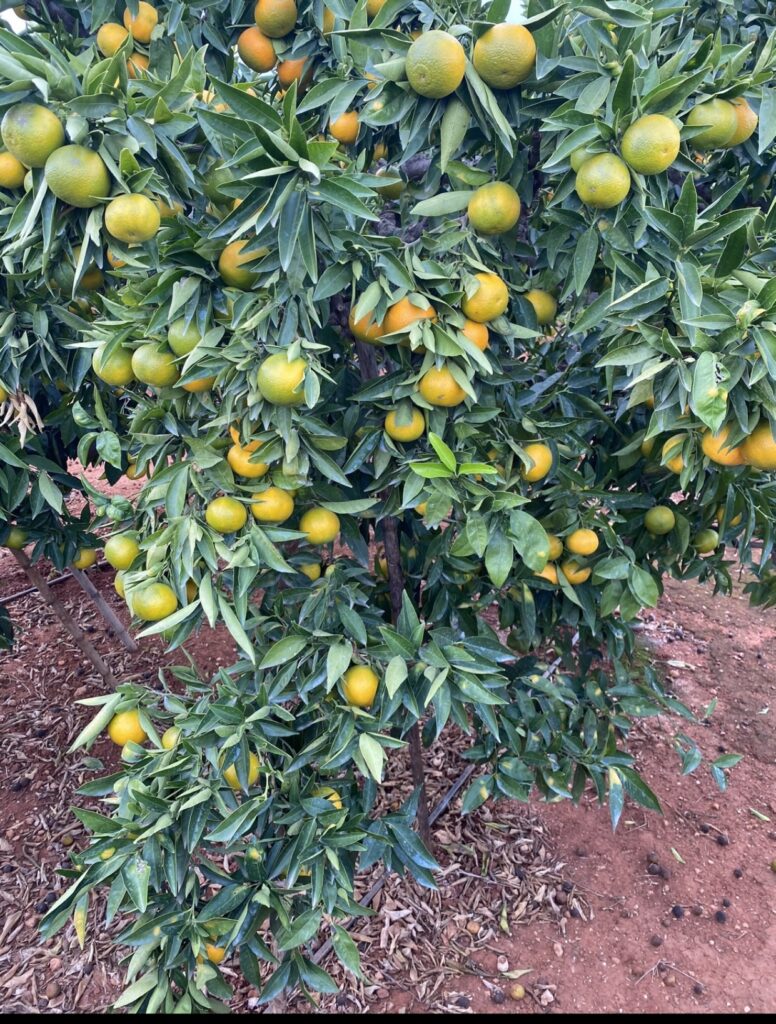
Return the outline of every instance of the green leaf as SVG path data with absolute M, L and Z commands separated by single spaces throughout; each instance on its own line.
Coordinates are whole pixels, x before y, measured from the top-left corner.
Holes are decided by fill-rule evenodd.
M 306 637 L 298 636 L 287 636 L 274 643 L 264 656 L 258 666 L 260 670 L 265 670 L 288 662 L 296 658 L 305 648 L 309 642 Z
M 440 134 L 440 171 L 445 174 L 449 162 L 458 150 L 465 139 L 471 120 L 471 115 L 467 107 L 455 97 L 451 97 L 448 101 L 441 123 Z
M 596 227 L 591 227 L 581 235 L 578 239 L 573 261 L 574 275 L 574 287 L 577 294 L 581 295 L 595 264 L 598 250 L 599 233 Z
M 385 757 L 385 753 L 380 743 L 367 733 L 362 733 L 359 738 L 359 751 L 368 770 L 369 775 L 374 778 L 377 783 L 381 783 Z
M 347 642 L 333 644 L 329 649 L 327 656 L 327 688 L 331 688 L 343 675 L 350 665 L 353 654 L 353 648 L 351 643 Z
M 410 211 L 412 215 L 434 217 L 457 213 L 467 208 L 470 200 L 474 193 L 470 191 L 452 191 L 440 194 L 417 203 Z
M 393 657 L 387 666 L 384 679 L 385 685 L 389 698 L 393 698 L 396 693 L 408 677 L 408 672 L 406 662 L 402 657 L 397 655 Z
M 512 568 L 514 556 L 513 544 L 501 531 L 497 531 L 488 544 L 485 554 L 485 568 L 494 586 L 501 587 L 507 579 Z
M 360 955 L 356 944 L 344 928 L 338 925 L 333 924 L 331 939 L 335 954 L 345 967 L 357 978 L 363 978 L 360 963 Z
M 428 440 L 439 458 L 441 463 L 449 470 L 454 472 L 457 466 L 455 455 L 443 440 L 436 433 L 429 431 L 428 436 Z

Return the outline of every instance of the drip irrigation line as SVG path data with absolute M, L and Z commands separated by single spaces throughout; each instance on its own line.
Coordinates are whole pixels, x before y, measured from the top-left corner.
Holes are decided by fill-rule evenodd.
M 35 593 L 39 592 L 37 587 L 32 586 L 11 595 L 7 598 L 0 597 L 0 604 L 7 606 L 17 600 Z M 46 581 L 49 587 L 74 578 L 69 571 L 51 580 Z M 105 559 L 95 562 L 94 568 L 101 568 L 109 564 Z
M 445 812 L 454 798 L 468 781 L 477 768 L 477 764 L 469 764 L 448 789 L 429 814 L 429 825 L 435 823 Z M 386 868 L 358 903 L 364 907 L 369 906 L 388 880 L 389 872 Z M 333 941 L 330 937 L 312 956 L 312 962 L 317 965 L 333 950 Z M 548 678 L 557 668 L 563 660 L 563 656 L 558 656 L 542 674 L 540 678 Z M 358 918 L 352 916 L 343 926 L 346 930 L 354 925 Z M 579 631 L 572 636 L 571 644 L 572 648 L 576 646 L 579 640 Z

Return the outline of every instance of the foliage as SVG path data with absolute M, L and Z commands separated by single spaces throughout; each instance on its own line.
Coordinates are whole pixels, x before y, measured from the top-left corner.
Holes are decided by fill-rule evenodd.
M 776 206 L 771 200 L 776 112 L 773 6 L 758 0 L 560 3 L 388 0 L 370 21 L 364 0 L 327 0 L 335 31 L 325 31 L 323 0 L 300 0 L 295 31 L 272 42 L 281 61 L 305 57 L 312 74 L 281 88 L 276 71 L 256 75 L 235 56 L 236 37 L 253 22 L 253 2 L 222 0 L 163 3 L 148 47 L 127 40 L 108 58 L 94 46 L 96 28 L 122 19 L 123 3 L 35 3 L 24 35 L 0 29 L 0 106 L 31 98 L 57 112 L 71 141 L 100 152 L 116 193 L 144 193 L 164 203 L 162 227 L 151 241 L 132 246 L 107 237 L 103 204 L 77 210 L 56 199 L 37 167 L 25 191 L 1 191 L 3 318 L 0 381 L 12 397 L 0 440 L 0 521 L 26 529 L 41 554 L 61 565 L 103 525 L 138 532 L 142 554 L 123 576 L 127 599 L 153 579 L 173 587 L 179 610 L 143 628 L 178 649 L 203 624 L 223 624 L 235 641 L 237 662 L 208 681 L 188 666 L 162 677 L 162 693 L 126 682 L 117 693 L 88 700 L 97 715 L 72 746 L 91 745 L 117 711 L 138 707 L 149 743 L 125 745 L 120 770 L 82 789 L 106 804 L 106 814 L 78 809 L 91 843 L 73 858 L 72 886 L 44 920 L 44 935 L 85 914 L 92 889 L 108 887 L 108 916 L 133 915 L 119 941 L 134 949 L 120 1006 L 147 1011 L 213 1009 L 231 992 L 205 944 L 239 950 L 240 967 L 266 1003 L 287 986 L 329 992 L 335 983 L 310 960 L 309 943 L 324 924 L 362 911 L 353 900 L 353 873 L 379 861 L 432 887 L 435 861 L 412 829 L 419 793 L 388 814 L 377 803 L 386 760 L 419 721 L 427 744 L 455 726 L 473 738 L 466 756 L 482 767 L 463 799 L 465 813 L 493 798 L 579 799 L 590 783 L 618 821 L 626 794 L 649 808 L 660 806 L 625 748 L 633 718 L 670 711 L 693 717 L 649 672 L 632 672 L 636 619 L 658 602 L 665 575 L 731 588 L 724 544 L 701 556 L 692 539 L 722 516 L 719 536 L 761 575 L 773 549 L 773 479 L 748 465 L 716 465 L 701 450 L 704 432 L 727 426 L 736 445 L 763 419 L 776 422 L 776 288 L 771 284 Z M 623 131 L 641 114 L 661 113 L 679 122 L 706 97 L 743 97 L 759 112 L 758 130 L 743 144 L 698 155 L 684 126 L 681 152 L 666 173 L 632 176 L 626 201 L 604 212 L 584 206 L 575 193 L 571 153 L 617 150 Z M 535 74 L 517 89 L 493 92 L 469 63 L 456 95 L 435 101 L 413 93 L 403 73 L 413 31 L 445 28 L 465 45 L 507 17 L 512 5 L 538 45 Z M 197 328 L 201 341 L 176 361 L 181 376 L 173 387 L 109 386 L 92 370 L 92 354 L 167 342 L 169 326 L 180 318 Z M 205 519 L 206 505 L 223 493 L 246 503 L 270 481 L 294 493 L 294 517 L 221 535 Z M 524 207 L 516 229 L 494 237 L 473 234 L 464 215 L 474 189 L 494 179 L 513 184 Z M 491 322 L 484 352 L 462 333 L 462 306 L 483 272 L 497 273 L 509 287 L 509 308 Z M 258 366 L 275 351 L 307 362 L 301 405 L 273 405 L 261 395 Z M 370 346 L 353 343 L 347 315 L 378 321 L 403 297 L 437 313 Z M 576 562 L 591 574 L 577 586 L 563 570 L 546 578 L 550 536 L 594 529 L 601 544 Z M 322 556 L 297 526 L 311 507 L 336 512 L 342 529 L 316 581 L 299 571 Z M 115 481 L 131 466 L 148 474 L 135 502 L 107 497 L 67 468 L 73 456 Z M 417 388 L 427 370 L 445 365 L 467 400 L 453 408 L 430 405 Z M 341 677 L 352 663 L 371 665 L 381 680 L 369 710 L 347 703 Z M 225 284 L 217 269 L 222 251 L 240 239 L 254 277 L 245 290 Z M 389 410 L 407 424 L 412 405 L 426 413 L 427 433 L 414 443 L 395 442 L 382 428 Z M 267 477 L 237 477 L 225 455 L 256 440 Z M 560 312 L 547 333 L 525 295 L 533 288 L 553 293 Z M 326 127 L 349 109 L 359 111 L 358 142 L 340 146 Z M 673 507 L 676 526 L 659 538 L 644 529 L 644 514 L 657 503 Z M 547 443 L 554 459 L 549 476 L 526 482 L 532 442 Z M 96 519 L 70 515 L 63 500 L 76 487 L 91 497 Z M 356 972 L 359 953 L 345 931 L 335 926 L 334 951 Z M 373 554 L 389 553 L 395 525 L 400 555 L 383 574 Z M 679 434 L 683 466 L 677 476 L 664 442 Z M 150 71 L 129 78 L 126 59 L 147 52 Z M 543 677 L 550 648 L 564 658 L 559 675 Z M 683 738 L 677 741 L 686 771 L 700 762 Z M 84 290 L 93 263 L 103 274 L 98 288 Z M 259 781 L 249 786 L 250 755 L 260 760 Z M 172 724 L 181 730 L 173 747 L 160 742 Z M 711 766 L 720 784 L 733 760 Z M 241 792 L 223 779 L 234 764 Z M 183 387 L 213 377 L 209 390 Z M 403 185 L 397 200 L 378 191 Z M 315 794 L 325 783 L 340 800 Z M 402 597 L 392 615 L 391 584 Z

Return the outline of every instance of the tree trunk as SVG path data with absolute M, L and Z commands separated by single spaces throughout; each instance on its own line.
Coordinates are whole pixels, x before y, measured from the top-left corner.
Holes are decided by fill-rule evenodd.
M 402 596 L 405 590 L 405 583 L 402 565 L 398 535 L 398 523 L 395 517 L 388 517 L 382 520 L 383 537 L 387 567 L 392 617 L 393 624 L 397 626 L 402 607 Z M 419 723 L 415 722 L 408 732 L 411 766 L 414 787 L 420 790 L 417 817 L 419 833 L 425 845 L 430 849 L 432 845 L 426 787 L 421 735 Z M 368 380 L 377 376 L 376 356 L 373 348 L 361 342 L 356 342 L 356 346 L 362 379 Z

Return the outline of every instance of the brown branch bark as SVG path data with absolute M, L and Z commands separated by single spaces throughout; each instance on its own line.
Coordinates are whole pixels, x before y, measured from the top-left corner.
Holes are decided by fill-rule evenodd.
M 134 654 L 139 650 L 138 645 L 116 614 L 92 583 L 87 574 L 82 571 L 71 567 L 70 572 L 85 592 L 92 600 L 107 624 L 117 635 L 126 649 Z
M 397 625 L 402 608 L 402 597 L 405 587 L 398 534 L 398 520 L 394 517 L 387 517 L 382 520 L 383 538 L 388 575 L 389 591 L 393 624 Z M 419 791 L 417 819 L 419 834 L 429 850 L 432 846 L 421 736 L 419 723 L 415 722 L 410 728 L 408 736 L 413 784 Z M 376 354 L 373 347 L 357 341 L 356 348 L 362 379 L 366 381 L 377 376 Z
M 13 550 L 13 554 L 30 581 L 39 591 L 71 635 L 77 646 L 111 688 L 115 689 L 118 684 L 109 666 L 105 663 L 96 649 L 91 643 L 62 603 L 55 595 L 45 580 L 23 551 Z

